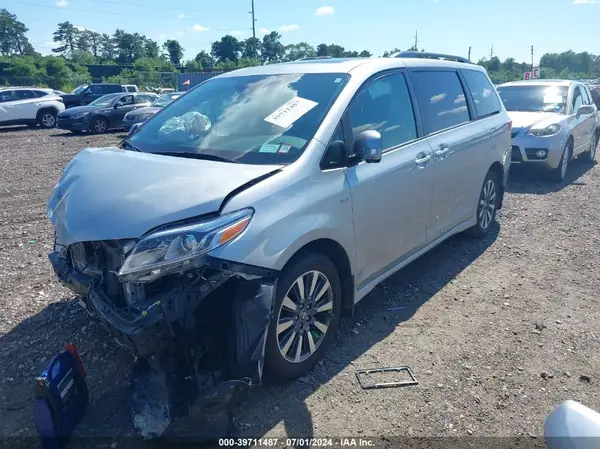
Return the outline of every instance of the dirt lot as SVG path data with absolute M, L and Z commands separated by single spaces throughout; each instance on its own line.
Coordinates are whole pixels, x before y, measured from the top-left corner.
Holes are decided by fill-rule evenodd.
M 600 411 L 599 303 L 597 293 L 600 289 L 600 229 L 600 168 L 574 164 L 568 182 L 558 186 L 533 179 L 525 173 L 514 173 L 495 234 L 483 242 L 457 236 L 387 281 L 360 304 L 354 318 L 342 326 L 336 346 L 311 375 L 284 387 L 258 387 L 234 415 L 247 436 L 461 436 L 539 436 L 543 429 L 543 419 L 557 403 L 572 398 Z M 46 256 L 51 248 L 51 228 L 45 214 L 46 199 L 67 161 L 83 147 L 115 144 L 123 134 L 74 137 L 61 131 L 14 129 L 0 130 L 0 437 L 34 435 L 31 386 L 33 378 L 65 341 L 74 341 L 83 353 L 88 372 L 92 400 L 89 413 L 78 430 L 79 435 L 116 437 L 132 434 L 128 405 L 128 373 L 131 357 L 112 342 L 101 327 L 90 322 L 71 294 L 56 282 Z M 358 386 L 354 373 L 357 368 L 409 365 L 421 383 L 414 388 L 363 391 Z M 110 439 L 96 447 L 110 447 Z

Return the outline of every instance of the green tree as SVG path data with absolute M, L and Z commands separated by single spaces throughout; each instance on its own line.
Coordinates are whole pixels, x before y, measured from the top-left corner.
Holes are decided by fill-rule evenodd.
M 385 51 L 382 56 L 384 57 L 388 57 L 392 54 L 397 53 L 401 51 L 400 49 L 396 47 L 392 50 L 388 51 Z
M 101 51 L 101 44 L 102 34 L 89 30 L 85 30 L 81 35 L 79 41 L 79 50 L 84 50 L 89 52 L 96 58 L 100 57 Z
M 235 63 L 239 60 L 241 51 L 243 50 L 243 43 L 241 42 L 233 36 L 229 35 L 225 35 L 218 41 L 213 42 L 211 45 L 211 55 L 219 62 L 230 61 Z
M 37 81 L 46 74 L 45 69 L 38 66 L 35 62 L 34 58 L 30 57 L 15 57 L 10 60 L 11 64 L 7 71 L 13 76 L 19 78 L 28 78 L 35 82 Z
M 317 51 L 313 46 L 306 42 L 299 42 L 301 43 L 291 44 L 286 46 L 285 49 L 284 61 L 293 61 L 301 59 L 310 57 L 314 57 L 317 55 Z
M 260 59 L 261 42 L 259 38 L 251 37 L 246 39 L 243 43 L 242 58 L 253 59 Z
M 186 74 L 187 73 L 194 73 L 201 72 L 203 68 L 202 64 L 197 61 L 198 60 L 192 59 L 194 60 L 189 60 L 185 62 L 184 66 Z
M 202 51 L 198 53 L 195 57 L 195 61 L 199 63 L 203 69 L 212 68 L 216 65 L 216 61 L 215 60 L 210 54 L 203 50 Z
M 144 56 L 145 37 L 137 33 L 128 33 L 121 29 L 117 29 L 114 34 L 113 37 L 115 44 L 117 56 L 116 61 L 122 63 L 132 63 L 136 60 Z
M 317 56 L 327 56 L 337 58 L 343 57 L 345 52 L 345 48 L 339 45 L 335 44 L 328 45 L 324 43 L 317 45 Z
M 106 61 L 114 61 L 117 55 L 115 42 L 113 38 L 107 34 L 102 34 L 99 40 L 99 46 L 100 56 L 101 60 Z
M 144 53 L 146 57 L 151 58 L 159 58 L 161 54 L 161 49 L 158 43 L 155 41 L 151 39 L 147 38 L 145 41 L 144 46 Z
M 358 56 L 361 57 L 372 57 L 372 53 L 371 52 L 367 50 L 364 50 L 360 52 Z
M 167 40 L 163 45 L 164 48 L 168 53 L 170 61 L 175 65 L 180 65 L 184 50 L 180 43 L 176 40 Z
M 280 42 L 281 36 L 277 31 L 273 31 L 263 36 L 263 39 L 261 49 L 261 58 L 262 62 L 271 62 L 269 63 L 280 61 L 283 57 L 285 53 L 285 49 L 284 45 Z
M 80 32 L 73 24 L 68 21 L 57 24 L 58 28 L 53 34 L 53 41 L 60 45 L 56 48 L 52 49 L 53 52 L 58 53 L 66 57 L 70 56 L 78 49 L 79 37 Z
M 3 56 L 20 55 L 30 55 L 35 53 L 32 46 L 29 42 L 26 36 L 28 29 L 25 24 L 17 20 L 17 16 L 8 12 L 6 9 L 0 9 L 0 52 Z

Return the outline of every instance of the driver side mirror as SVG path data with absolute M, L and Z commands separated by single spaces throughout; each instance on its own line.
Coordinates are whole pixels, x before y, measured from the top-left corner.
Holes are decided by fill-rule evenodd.
M 115 103 L 113 107 L 114 109 L 118 109 L 121 105 L 122 107 L 122 104 L 116 103 Z
M 372 130 L 364 130 L 355 139 L 353 150 L 354 154 L 358 156 L 360 160 L 363 160 L 368 163 L 377 163 L 381 161 L 382 155 L 382 136 L 378 131 Z
M 85 96 L 92 96 L 93 94 L 93 92 L 89 90 L 86 91 L 82 94 Z
M 581 105 L 577 111 L 577 117 L 584 115 L 592 114 L 595 110 L 594 106 L 590 105 Z

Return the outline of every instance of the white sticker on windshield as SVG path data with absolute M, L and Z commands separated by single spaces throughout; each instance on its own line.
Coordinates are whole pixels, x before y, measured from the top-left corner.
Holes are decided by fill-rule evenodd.
M 563 97 L 559 95 L 547 95 L 549 96 L 544 96 L 543 101 L 544 103 L 548 104 L 552 104 L 559 103 L 557 104 L 563 103 Z
M 263 120 L 282 128 L 287 128 L 316 106 L 318 105 L 318 103 L 301 97 L 295 97 L 287 102 Z
M 262 153 L 277 153 L 279 149 L 280 145 L 281 144 L 263 144 L 259 149 L 258 151 Z

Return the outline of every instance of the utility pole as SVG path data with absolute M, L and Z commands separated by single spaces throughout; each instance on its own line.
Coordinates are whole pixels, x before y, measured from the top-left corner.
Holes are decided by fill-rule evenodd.
M 469 46 L 468 53 L 468 58 L 467 58 L 470 62 L 471 58 L 471 48 L 472 50 L 471 46 Z
M 532 73 L 534 69 L 534 47 L 532 44 L 531 49 L 531 57 Z
M 255 25 L 255 24 L 257 20 L 255 17 L 255 11 L 254 4 L 254 0 L 251 0 L 251 10 L 249 13 L 251 14 L 252 18 L 252 31 L 254 40 L 256 38 Z
M 493 57 L 494 47 L 492 43 L 492 46 L 490 52 L 490 61 Z
M 416 30 L 415 35 L 415 39 L 414 50 L 417 51 L 418 51 L 418 30 Z

